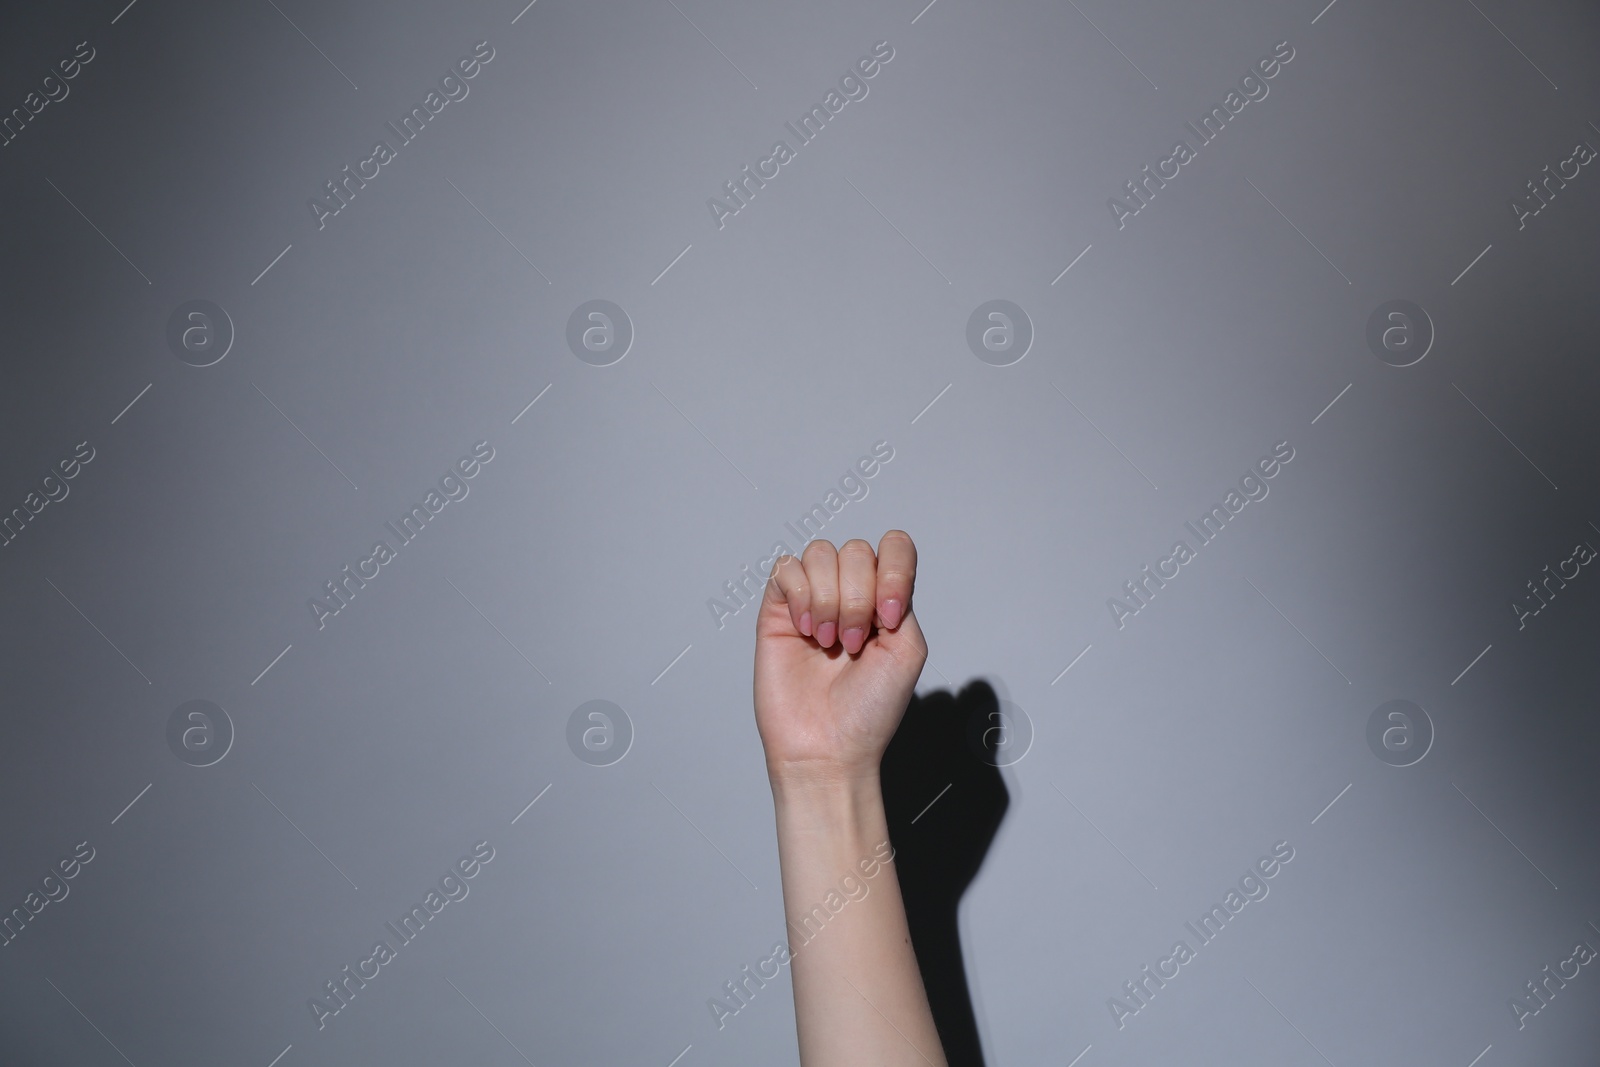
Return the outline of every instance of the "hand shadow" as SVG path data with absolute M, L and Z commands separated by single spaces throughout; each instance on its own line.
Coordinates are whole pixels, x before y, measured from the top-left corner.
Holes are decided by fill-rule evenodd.
M 897 873 L 913 945 L 941 1041 L 951 1067 L 983 1067 L 984 1061 L 964 967 L 957 917 L 959 901 L 979 869 L 1008 806 L 1009 795 L 993 754 L 995 742 L 1005 740 L 998 731 L 1000 703 L 994 689 L 982 679 L 970 682 L 957 696 L 942 690 L 912 700 L 881 761 L 880 778 Z M 987 762 L 979 753 L 990 752 Z

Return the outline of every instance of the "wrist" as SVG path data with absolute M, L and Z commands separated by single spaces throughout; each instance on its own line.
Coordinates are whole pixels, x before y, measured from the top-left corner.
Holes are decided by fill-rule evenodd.
M 781 829 L 820 834 L 839 839 L 848 839 L 883 832 L 887 827 L 879 775 L 874 768 L 860 773 L 796 773 L 774 774 L 771 779 L 775 810 Z
M 849 763 L 829 761 L 807 760 L 791 762 L 768 763 L 766 767 L 774 796 L 783 799 L 824 801 L 846 795 L 857 795 L 880 791 L 880 771 L 878 761 L 867 763 Z

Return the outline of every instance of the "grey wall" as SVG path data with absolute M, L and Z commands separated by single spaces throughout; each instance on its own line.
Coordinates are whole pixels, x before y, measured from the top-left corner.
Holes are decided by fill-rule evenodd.
M 5 699 L 0 909 L 18 909 L 0 952 L 0 1058 L 15 1064 L 794 1064 L 787 971 L 719 1024 L 709 1002 L 785 935 L 770 800 L 750 705 L 753 613 L 723 586 L 798 541 L 784 525 L 823 503 L 834 543 L 904 527 L 922 550 L 917 607 L 932 650 L 920 693 L 992 684 L 1017 732 L 1003 762 L 1009 809 L 959 915 L 973 1008 L 989 1064 L 1583 1064 L 1596 1057 L 1600 935 L 1595 646 L 1600 617 L 1594 428 L 1600 22 L 1581 5 L 1464 2 L 1206 3 L 620 3 L 205 4 L 118 0 L 7 12 L 0 37 L 6 251 L 0 641 Z M 1294 854 L 1208 945 L 1187 930 L 1280 841 Z M 1205 545 L 1188 528 L 1275 447 L 1291 454 Z M 880 41 L 883 61 L 808 144 L 788 130 Z M 485 56 L 408 144 L 390 129 L 482 41 Z M 741 208 L 722 189 L 783 139 L 794 153 Z M 1123 989 L 1184 939 L 1195 956 L 1142 1005 Z M 1123 588 L 1184 540 L 1194 555 L 1141 606 Z M 394 953 L 342 1006 L 324 988 L 383 939 Z M 342 605 L 324 588 L 384 540 L 393 552 Z M 420 534 L 408 544 L 389 530 L 465 457 Z M 443 880 L 449 893 L 409 944 L 387 928 Z M 1229 115 L 1224 95 L 1278 45 L 1287 60 Z M 932 844 L 964 803 L 953 788 L 914 827 Z M 591 300 L 612 301 L 610 342 L 581 343 Z M 893 457 L 828 501 L 827 493 L 876 443 Z M 1146 166 L 1173 175 L 1141 204 L 1123 188 Z M 1229 119 L 1209 144 L 1189 130 L 1215 103 Z M 339 202 L 325 187 L 347 167 L 370 178 Z

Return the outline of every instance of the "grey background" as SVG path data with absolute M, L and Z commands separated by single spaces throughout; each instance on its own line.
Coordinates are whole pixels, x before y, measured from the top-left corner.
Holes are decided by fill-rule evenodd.
M 750 706 L 752 611 L 717 626 L 706 601 L 770 548 L 876 440 L 895 455 L 822 533 L 835 542 L 906 528 L 921 550 L 917 609 L 932 650 L 921 692 L 986 680 L 1032 718 L 1034 747 L 1004 773 L 1012 805 L 960 916 L 975 1010 L 990 1064 L 1592 1064 L 1600 980 L 1589 966 L 1520 1031 L 1507 1000 L 1600 924 L 1594 707 L 1598 586 L 1588 567 L 1521 631 L 1509 605 L 1595 527 L 1596 174 L 1590 165 L 1520 231 L 1509 202 L 1581 140 L 1600 145 L 1596 12 L 1580 4 L 1369 3 L 729 3 L 205 4 L 119 1 L 6 12 L 0 106 L 8 114 L 83 39 L 97 55 L 0 155 L 6 221 L 0 503 L 7 514 L 82 440 L 96 458 L 0 552 L 5 729 L 0 909 L 13 909 L 80 840 L 97 854 L 0 955 L 0 1058 L 15 1064 L 728 1064 L 796 1062 L 788 972 L 718 1030 L 706 1002 L 784 934 L 771 804 Z M 1297 849 L 1271 889 L 1119 1031 L 1106 1004 L 1278 840 Z M 480 839 L 496 850 L 470 887 L 320 1032 L 307 1002 Z M 469 489 L 320 631 L 307 604 L 480 439 L 496 450 Z M 1121 631 L 1105 603 L 1280 440 L 1296 458 Z M 881 40 L 895 49 L 869 88 L 720 230 L 705 204 Z M 1121 230 L 1106 202 L 1281 40 L 1296 57 Z M 306 203 L 484 39 L 496 57 L 320 231 Z M 1367 316 L 1390 298 L 1420 303 L 1438 333 L 1426 359 L 1396 369 L 1366 347 Z M 1371 710 L 1400 697 L 1427 709 L 1437 736 L 1420 764 L 1388 767 L 1364 741 Z M 224 360 L 196 369 L 167 348 L 167 317 L 194 298 L 225 307 L 238 335 Z M 596 368 L 566 348 L 567 316 L 591 298 L 617 302 L 636 330 L 627 358 Z M 1036 334 L 1024 360 L 995 368 L 966 347 L 967 316 L 991 298 L 1022 306 Z M 197 698 L 225 707 L 237 735 L 223 760 L 194 768 L 166 744 L 172 709 Z M 568 715 L 597 698 L 624 708 L 635 734 L 621 762 L 592 767 L 567 747 Z

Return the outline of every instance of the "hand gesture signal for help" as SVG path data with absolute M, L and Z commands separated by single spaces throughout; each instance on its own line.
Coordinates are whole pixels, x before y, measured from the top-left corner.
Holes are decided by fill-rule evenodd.
M 927 645 L 911 607 L 917 556 L 910 536 L 894 529 L 882 537 L 876 554 L 866 540 L 851 539 L 836 550 L 830 541 L 814 540 L 797 557 L 780 556 L 767 583 L 757 620 L 754 680 L 755 715 L 771 778 L 839 780 L 876 778 L 881 758 L 910 700 L 927 656 Z

